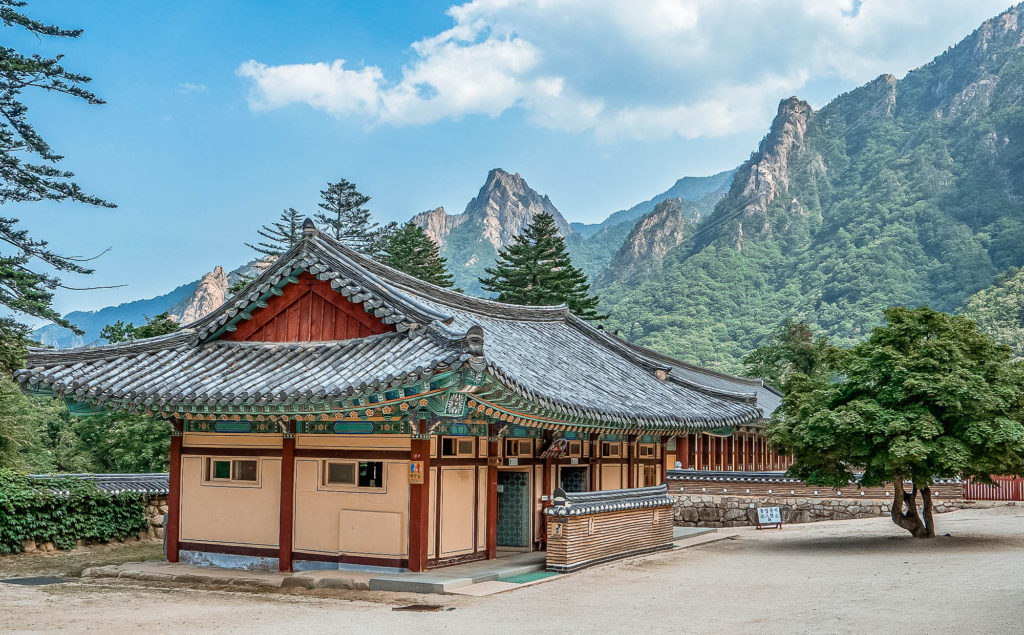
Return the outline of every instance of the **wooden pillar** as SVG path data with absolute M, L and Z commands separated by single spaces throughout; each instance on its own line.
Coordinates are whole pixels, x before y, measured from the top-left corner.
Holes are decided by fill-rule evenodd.
M 677 437 L 677 459 L 681 464 L 682 468 L 686 469 L 690 467 L 690 435 L 689 434 Z
M 486 502 L 487 506 L 486 521 L 486 550 L 488 559 L 496 559 L 498 508 L 498 481 L 499 439 L 495 434 L 494 425 L 489 426 L 488 448 L 487 493 Z
M 628 441 L 626 450 L 629 454 L 626 464 L 630 472 L 626 476 L 626 484 L 627 488 L 632 489 L 637 485 L 637 434 L 631 434 L 627 437 Z
M 730 438 L 730 442 L 732 465 L 732 471 L 739 471 L 739 454 L 738 433 L 734 432 L 733 436 Z
M 669 436 L 665 436 L 661 446 L 661 463 L 662 467 L 661 474 L 661 483 L 667 482 L 668 472 L 673 466 L 669 464 L 668 454 L 668 445 L 673 437 Z M 680 448 L 679 438 L 676 438 L 676 456 L 678 456 Z
M 599 435 L 591 433 L 590 436 L 590 468 L 589 473 L 590 487 L 590 491 L 600 491 L 600 480 L 601 459 L 599 455 L 600 445 Z
M 164 529 L 166 538 L 166 555 L 168 562 L 175 563 L 179 561 L 179 542 L 180 510 L 181 502 L 180 495 L 181 473 L 182 421 L 171 421 L 174 428 L 171 432 L 170 441 L 169 473 L 168 512 L 167 522 Z
M 429 525 L 429 489 L 430 467 L 430 436 L 427 432 L 427 422 L 423 419 L 419 423 L 419 433 L 412 435 L 410 455 L 410 461 L 418 465 L 422 477 L 419 483 L 409 483 L 410 506 L 409 529 L 409 552 L 408 567 L 410 571 L 421 572 L 427 570 Z
M 288 431 L 283 436 L 280 483 L 279 530 L 279 570 L 283 572 L 291 571 L 292 565 L 292 560 L 294 505 L 294 486 L 295 468 L 294 464 L 295 448 L 295 422 L 288 422 Z

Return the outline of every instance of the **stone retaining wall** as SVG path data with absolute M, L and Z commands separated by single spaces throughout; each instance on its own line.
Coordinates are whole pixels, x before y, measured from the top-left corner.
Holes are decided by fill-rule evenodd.
M 884 516 L 890 516 L 891 501 L 883 499 L 857 499 L 786 497 L 767 496 L 751 497 L 706 495 L 675 495 L 674 518 L 676 526 L 730 527 L 755 525 L 757 507 L 780 507 L 783 523 L 798 523 Z M 972 502 L 958 499 L 938 499 L 933 501 L 935 514 L 975 506 Z
M 154 540 L 163 538 L 164 526 L 164 515 L 167 511 L 167 495 L 155 495 L 150 497 L 145 512 L 147 523 L 146 529 L 139 533 L 138 539 L 143 540 L 150 539 Z M 48 553 L 60 550 L 51 542 L 38 543 L 34 540 L 27 540 L 22 542 L 21 548 L 23 553 Z M 86 543 L 80 540 L 77 546 L 82 546 Z

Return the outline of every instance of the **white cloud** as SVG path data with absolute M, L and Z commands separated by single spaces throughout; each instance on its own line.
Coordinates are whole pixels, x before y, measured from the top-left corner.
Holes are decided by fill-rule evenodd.
M 477 0 L 449 8 L 452 28 L 410 44 L 412 59 L 395 75 L 373 65 L 346 69 L 344 61 L 272 66 L 253 60 L 240 65 L 237 74 L 251 80 L 250 106 L 261 111 L 301 102 L 339 117 L 357 117 L 371 124 L 418 125 L 475 114 L 497 117 L 511 108 L 522 108 L 537 126 L 590 134 L 601 140 L 720 136 L 746 129 L 762 129 L 780 99 L 796 93 L 811 81 L 837 79 L 854 86 L 885 72 L 900 74 L 937 54 L 1009 4 L 1004 0 L 864 0 L 795 0 L 753 1 L 699 0 Z
M 176 91 L 180 94 L 186 94 L 205 93 L 207 90 L 207 86 L 202 83 L 184 82 L 179 84 Z

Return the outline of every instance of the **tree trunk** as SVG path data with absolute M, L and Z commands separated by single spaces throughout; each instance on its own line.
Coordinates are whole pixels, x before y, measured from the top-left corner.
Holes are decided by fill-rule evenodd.
M 923 505 L 922 509 L 923 519 L 926 529 L 926 535 L 923 537 L 931 538 L 935 538 L 932 497 L 931 493 L 930 486 L 924 486 L 921 490 Z
M 902 476 L 897 476 L 894 480 L 894 497 L 891 512 L 892 521 L 898 526 L 908 531 L 916 538 L 924 538 L 929 537 L 929 530 L 919 516 L 916 505 L 917 489 L 915 485 L 910 493 L 904 491 Z M 930 490 L 928 492 L 926 502 L 926 513 L 931 514 Z M 906 505 L 906 512 L 903 511 Z

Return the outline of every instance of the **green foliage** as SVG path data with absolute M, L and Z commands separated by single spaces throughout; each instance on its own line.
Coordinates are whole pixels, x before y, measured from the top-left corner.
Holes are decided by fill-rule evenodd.
M 28 338 L 30 331 L 28 327 L 9 317 L 0 318 L 0 374 L 11 377 L 15 371 L 25 366 L 26 347 L 36 343 Z
M 169 316 L 168 311 L 147 319 L 145 324 L 137 327 L 130 323 L 126 324 L 121 321 L 105 326 L 100 333 L 100 337 L 105 339 L 112 344 L 132 340 L 154 337 L 171 333 L 177 331 L 181 326 Z
M 925 305 L 951 312 L 991 283 L 996 272 L 1024 265 L 1024 107 L 1019 95 L 1024 86 L 1024 51 L 1009 39 L 989 42 L 984 58 L 977 55 L 978 41 L 968 40 L 894 84 L 883 78 L 839 97 L 809 117 L 801 144 L 798 139 L 779 168 L 786 171 L 787 183 L 762 213 L 759 200 L 748 206 L 753 163 L 765 157 L 757 153 L 737 171 L 731 192 L 698 227 L 698 240 L 669 251 L 662 264 L 631 284 L 614 283 L 598 288 L 611 328 L 617 328 L 638 343 L 727 371 L 740 372 L 742 356 L 770 340 L 781 320 L 800 320 L 838 346 L 851 346 L 868 336 L 887 307 Z M 982 77 L 999 85 L 983 98 L 974 89 Z
M 855 471 L 864 470 L 860 482 L 864 487 L 908 480 L 925 492 L 935 477 L 960 477 L 989 482 L 991 474 L 1024 474 L 1024 363 L 1011 361 L 1010 350 L 978 330 L 973 320 L 924 308 L 892 307 L 885 312 L 886 325 L 875 329 L 868 340 L 834 355 L 834 369 L 841 379 L 834 382 L 793 372 L 784 384 L 785 399 L 767 428 L 768 439 L 779 452 L 796 457 L 789 473 L 812 484 L 843 488 L 853 479 Z
M 74 173 L 54 167 L 63 157 L 55 152 L 27 119 L 28 108 L 23 101 L 23 92 L 29 89 L 69 95 L 91 104 L 103 104 L 102 100 L 82 86 L 91 81 L 89 77 L 68 71 L 61 64 L 62 54 L 52 57 L 21 53 L 12 48 L 0 46 L 0 149 L 0 205 L 44 200 L 55 201 L 71 200 L 93 205 L 113 207 L 111 203 L 87 194 L 72 179 Z M 0 252 L 0 304 L 16 312 L 47 319 L 74 330 L 52 307 L 53 291 L 62 285 L 54 271 L 87 274 L 93 271 L 82 265 L 83 259 L 64 256 L 53 251 L 46 242 L 32 237 L 26 230 L 17 228 L 18 218 L 0 217 L 0 243 L 8 249 Z M 0 20 L 6 29 L 24 29 L 38 38 L 77 38 L 83 31 L 76 29 L 65 29 L 33 20 L 20 10 L 26 3 L 19 0 L 0 0 Z
M 355 184 L 345 179 L 341 179 L 335 183 L 329 183 L 326 189 L 321 191 L 322 200 L 319 204 L 320 211 L 314 217 L 317 222 L 326 227 L 328 232 L 341 243 L 363 254 L 372 255 L 376 244 L 377 223 L 371 221 L 370 212 L 364 207 L 371 199 L 357 190 Z
M 767 344 L 746 355 L 743 359 L 747 376 L 761 378 L 775 387 L 781 387 L 789 376 L 798 373 L 814 379 L 824 379 L 830 375 L 829 366 L 836 351 L 829 343 L 827 337 L 821 336 L 816 338 L 805 322 L 789 321 L 780 326 Z
M 589 321 L 607 318 L 597 313 L 598 297 L 590 294 L 586 274 L 573 266 L 564 240 L 559 233 L 553 217 L 545 212 L 535 215 L 528 227 L 509 245 L 500 251 L 494 267 L 485 269 L 488 277 L 479 279 L 484 290 L 497 293 L 499 301 L 517 304 L 542 306 L 566 303 L 575 315 Z
M 280 256 L 302 240 L 302 226 L 304 219 L 303 215 L 293 208 L 288 208 L 279 215 L 279 220 L 268 225 L 263 225 L 257 230 L 257 234 L 263 239 L 254 244 L 244 243 L 262 256 Z
M 0 376 L 0 468 L 7 468 L 23 470 L 48 471 L 57 467 L 48 440 L 48 431 L 54 420 L 59 420 L 64 405 L 55 399 L 39 400 L 31 398 L 24 394 L 13 380 L 7 376 Z
M 80 539 L 89 542 L 105 542 L 125 539 L 145 529 L 146 498 L 138 494 L 111 495 L 100 491 L 92 482 L 73 477 L 64 477 L 50 480 L 32 479 L 10 470 L 0 469 L 0 554 L 20 552 L 22 541 L 52 542 L 61 549 L 72 549 Z
M 440 256 L 438 247 L 422 228 L 410 222 L 397 229 L 389 238 L 379 259 L 382 263 L 427 282 L 443 287 L 451 288 L 453 286 L 452 275 L 446 270 L 446 259 Z
M 1017 358 L 1024 357 L 1024 269 L 1015 269 L 1009 270 L 997 278 L 991 287 L 980 291 L 969 299 L 963 309 L 962 314 L 975 320 L 981 330 L 989 334 L 999 342 L 1010 346 Z
M 106 472 L 159 472 L 167 470 L 171 427 L 167 421 L 144 416 L 120 413 L 106 413 L 72 418 L 71 427 L 72 434 L 69 453 L 79 464 L 81 471 L 101 473 Z
M 237 294 L 246 288 L 254 279 L 254 278 L 242 275 L 240 275 L 237 280 L 228 287 L 227 291 L 229 295 L 233 295 Z

